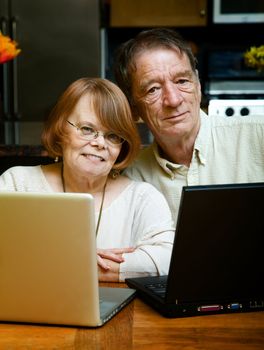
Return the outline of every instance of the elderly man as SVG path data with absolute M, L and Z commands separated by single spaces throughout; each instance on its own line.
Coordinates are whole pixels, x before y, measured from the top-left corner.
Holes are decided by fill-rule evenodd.
M 264 117 L 226 118 L 206 115 L 200 108 L 201 96 L 201 88 L 196 67 L 196 60 L 188 44 L 173 29 L 157 28 L 139 33 L 135 38 L 126 42 L 119 47 L 115 62 L 115 77 L 118 84 L 128 97 L 136 120 L 140 118 L 147 124 L 154 137 L 154 143 L 143 150 L 133 164 L 126 170 L 126 174 L 132 178 L 146 181 L 156 186 L 166 197 L 175 220 L 177 219 L 182 186 L 225 183 L 260 182 L 264 181 Z

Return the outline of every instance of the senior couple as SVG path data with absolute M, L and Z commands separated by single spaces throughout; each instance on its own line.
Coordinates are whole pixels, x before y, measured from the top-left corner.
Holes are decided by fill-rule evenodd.
M 95 78 L 82 78 L 72 83 L 61 96 L 52 111 L 43 131 L 42 141 L 50 156 L 60 160 L 54 164 L 31 167 L 14 167 L 7 170 L 0 178 L 0 190 L 51 192 L 86 192 L 93 194 L 95 202 L 98 268 L 100 281 L 123 281 L 128 277 L 167 274 L 169 265 L 182 186 L 206 184 L 248 182 L 264 182 L 264 117 L 230 118 L 208 116 L 200 109 L 201 91 L 195 58 L 188 44 L 173 29 L 157 28 L 142 32 L 119 47 L 115 62 L 115 77 L 117 85 L 105 79 Z M 153 144 L 139 152 L 140 142 L 134 120 L 143 119 L 154 136 Z

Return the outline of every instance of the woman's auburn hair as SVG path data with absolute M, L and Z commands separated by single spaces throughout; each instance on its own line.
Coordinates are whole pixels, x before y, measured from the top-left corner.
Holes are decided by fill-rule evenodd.
M 42 134 L 42 143 L 47 151 L 49 156 L 53 158 L 62 157 L 63 152 L 62 148 L 62 144 L 68 137 L 66 126 L 66 122 L 73 112 L 77 104 L 82 96 L 87 95 L 87 102 L 92 104 L 95 113 L 103 127 L 119 135 L 125 140 L 122 145 L 120 153 L 113 168 L 121 170 L 125 168 L 132 163 L 138 153 L 140 146 L 140 139 L 136 125 L 133 119 L 130 107 L 127 99 L 125 95 L 117 85 L 106 79 L 100 78 L 81 78 L 72 83 L 61 95 L 51 112 L 45 124 Z

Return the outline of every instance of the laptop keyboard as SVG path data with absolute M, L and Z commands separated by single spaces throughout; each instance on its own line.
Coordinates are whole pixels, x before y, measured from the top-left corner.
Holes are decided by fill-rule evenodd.
M 160 283 L 153 283 L 145 285 L 146 288 L 150 290 L 156 295 L 162 298 L 165 298 L 166 289 L 167 283 L 162 283 L 158 282 Z

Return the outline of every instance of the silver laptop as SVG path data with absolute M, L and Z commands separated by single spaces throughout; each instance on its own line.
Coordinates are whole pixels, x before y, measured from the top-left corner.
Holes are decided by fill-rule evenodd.
M 98 282 L 94 210 L 94 204 L 93 197 L 88 194 L 72 194 L 68 193 L 52 194 L 22 193 L 0 192 L 0 321 L 55 324 L 94 327 L 101 326 L 133 299 L 136 291 L 126 288 L 100 288 Z

